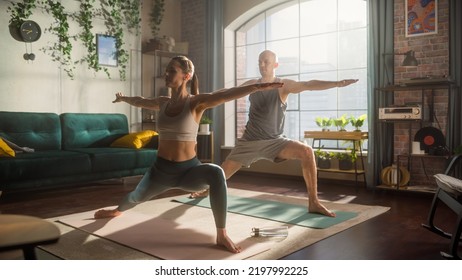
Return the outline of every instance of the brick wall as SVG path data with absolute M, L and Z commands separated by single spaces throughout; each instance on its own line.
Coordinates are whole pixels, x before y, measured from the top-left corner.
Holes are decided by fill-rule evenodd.
M 431 35 L 411 37 L 405 37 L 405 0 L 395 0 L 394 7 L 394 53 L 401 53 L 411 50 L 415 51 L 415 55 L 420 64 L 416 67 L 404 67 L 400 65 L 405 56 L 395 56 L 394 67 L 395 73 L 394 80 L 395 84 L 399 84 L 403 80 L 418 77 L 430 76 L 441 77 L 449 74 L 449 0 L 438 0 L 438 21 L 437 34 Z M 411 184 L 415 185 L 433 183 L 432 175 L 439 172 L 443 171 L 446 163 L 445 158 L 435 158 L 425 159 L 413 158 L 411 164 Z M 395 124 L 394 135 L 394 152 L 396 160 L 396 155 L 409 153 L 409 141 L 413 142 L 415 133 L 421 128 L 418 124 L 411 124 L 411 133 L 409 133 L 409 124 L 400 123 L 402 124 Z M 435 121 L 426 125 L 435 127 L 441 129 L 446 136 L 448 103 L 448 92 L 445 90 L 436 90 L 434 97 L 434 109 Z M 404 105 L 410 103 L 421 103 L 420 92 L 407 92 L 403 91 L 395 93 L 394 105 Z M 426 104 L 431 100 L 431 92 L 426 91 L 424 95 Z M 407 160 L 404 160 L 404 164 L 407 168 Z

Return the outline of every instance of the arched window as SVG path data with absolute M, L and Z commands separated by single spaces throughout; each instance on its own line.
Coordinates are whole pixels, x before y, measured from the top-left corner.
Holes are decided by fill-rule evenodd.
M 285 127 L 285 134 L 288 138 L 303 140 L 304 130 L 319 130 L 315 122 L 315 117 L 326 117 L 357 116 L 367 113 L 367 0 L 297 0 L 287 2 L 271 8 L 259 14 L 238 28 L 235 32 L 236 84 L 239 85 L 250 79 L 259 78 L 258 57 L 263 50 L 270 49 L 278 55 L 279 63 L 276 73 L 278 77 L 302 81 L 317 79 L 335 81 L 350 78 L 359 79 L 359 82 L 352 86 L 321 91 L 310 91 L 289 95 Z M 242 98 L 236 102 L 236 136 L 241 138 L 248 116 L 248 98 Z M 361 130 L 367 131 L 367 123 Z M 349 130 L 353 129 L 350 125 Z

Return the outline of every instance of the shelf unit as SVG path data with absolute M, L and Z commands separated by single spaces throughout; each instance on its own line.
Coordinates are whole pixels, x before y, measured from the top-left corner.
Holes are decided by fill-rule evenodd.
M 213 139 L 213 131 L 208 132 L 210 133 L 203 133 L 199 132 L 197 138 L 197 156 L 200 161 L 204 163 L 213 163 L 214 152 Z
M 142 59 L 142 96 L 148 98 L 155 98 L 161 96 L 166 96 L 170 95 L 169 90 L 165 85 L 164 75 L 167 65 L 174 56 L 182 55 L 184 54 L 159 50 L 152 50 L 154 51 L 143 52 Z M 141 109 L 142 115 L 142 125 L 141 123 L 142 130 L 147 129 L 157 130 L 157 111 L 153 111 L 144 109 Z
M 356 188 L 358 185 L 358 177 L 363 175 L 364 185 L 367 188 L 366 173 L 364 166 L 364 162 L 363 151 L 362 147 L 361 142 L 368 139 L 368 132 L 344 131 L 304 131 L 304 139 L 312 139 L 312 148 L 322 148 L 321 141 L 324 140 L 351 141 L 353 142 L 354 147 L 359 147 L 359 158 L 353 163 L 354 169 L 350 170 L 344 170 L 333 168 L 325 169 L 321 168 L 317 168 L 318 172 L 327 172 L 340 173 L 351 174 L 355 176 L 355 180 Z M 358 161 L 360 157 L 361 163 L 358 167 Z M 319 142 L 317 146 L 315 146 L 315 141 Z
M 407 161 L 407 170 L 411 171 L 412 161 L 414 159 L 420 159 L 423 165 L 424 160 L 434 160 L 448 158 L 445 156 L 422 154 L 412 154 L 412 132 L 413 124 L 417 123 L 419 128 L 421 128 L 425 125 L 434 122 L 434 102 L 435 90 L 447 90 L 448 94 L 448 103 L 450 99 L 450 96 L 456 87 L 452 81 L 445 79 L 434 80 L 430 79 L 426 80 L 411 80 L 398 85 L 392 85 L 381 88 L 375 88 L 375 95 L 384 94 L 393 94 L 400 91 L 420 91 L 420 99 L 421 119 L 396 119 L 378 120 L 383 125 L 393 125 L 397 123 L 404 123 L 408 124 L 409 141 L 408 145 L 409 153 L 395 155 L 393 150 L 392 158 L 396 158 L 396 164 L 398 168 L 404 165 L 402 163 L 405 158 Z M 397 184 L 393 186 L 383 185 L 376 186 L 379 188 L 403 191 L 434 192 L 436 188 L 431 185 L 410 185 L 409 183 L 404 186 Z M 431 93 L 429 101 L 425 104 L 425 95 L 429 92 Z M 379 107 L 391 107 L 395 104 L 379 104 Z M 396 175 L 397 177 L 396 182 L 400 182 L 401 172 L 398 171 Z M 428 115 L 426 113 L 427 105 L 429 110 Z M 449 113 L 445 116 L 449 119 Z M 426 175 L 425 165 L 424 167 L 424 171 Z

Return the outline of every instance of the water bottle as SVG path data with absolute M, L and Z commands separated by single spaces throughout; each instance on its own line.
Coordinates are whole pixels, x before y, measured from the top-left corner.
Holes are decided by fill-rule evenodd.
M 254 237 L 287 237 L 288 235 L 288 226 L 280 226 L 278 227 L 268 227 L 256 228 L 252 228 L 251 236 Z

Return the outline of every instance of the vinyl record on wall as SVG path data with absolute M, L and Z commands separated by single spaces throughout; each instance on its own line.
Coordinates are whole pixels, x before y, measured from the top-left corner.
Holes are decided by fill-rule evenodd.
M 432 127 L 425 127 L 418 130 L 414 138 L 414 141 L 416 141 L 420 142 L 420 148 L 426 151 L 424 152 L 428 152 L 430 148 L 434 147 L 445 146 L 445 138 L 443 134 L 439 129 Z

